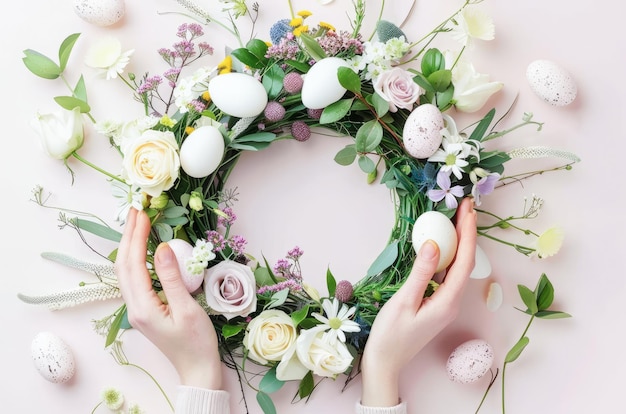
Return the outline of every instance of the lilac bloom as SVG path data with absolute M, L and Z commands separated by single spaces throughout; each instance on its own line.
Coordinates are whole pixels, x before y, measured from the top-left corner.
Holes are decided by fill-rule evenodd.
M 481 205 L 480 196 L 490 194 L 494 189 L 496 184 L 500 178 L 500 174 L 496 173 L 492 173 L 484 177 L 483 177 L 474 184 L 472 188 L 471 193 L 475 200 L 475 205 L 477 206 Z
M 445 198 L 445 203 L 448 209 L 455 209 L 458 205 L 457 197 L 463 197 L 464 194 L 463 187 L 459 185 L 451 186 L 450 176 L 447 171 L 440 170 L 437 176 L 437 184 L 440 189 L 432 189 L 428 191 L 428 197 L 435 202 L 439 202 Z

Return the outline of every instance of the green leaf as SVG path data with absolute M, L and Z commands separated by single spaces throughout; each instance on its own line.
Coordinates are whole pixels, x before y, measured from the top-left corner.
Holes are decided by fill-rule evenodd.
M 77 107 L 79 108 L 81 113 L 89 113 L 91 109 L 87 102 L 72 96 L 58 96 L 53 99 L 59 104 L 59 105 L 65 109 L 70 110 L 70 111 Z
M 510 349 L 505 358 L 505 362 L 508 363 L 515 361 L 517 359 L 528 344 L 529 342 L 529 338 L 525 336 L 524 336 Z
M 289 293 L 289 288 L 285 288 L 277 292 L 272 295 L 270 300 L 266 306 L 265 305 L 265 309 L 271 309 L 280 306 L 285 303 Z
M 361 125 L 357 132 L 355 139 L 356 149 L 358 153 L 366 153 L 374 151 L 378 146 L 382 140 L 383 136 L 383 130 L 381 125 L 375 120 L 371 120 Z
M 237 48 L 239 49 L 234 49 L 231 53 L 234 57 L 242 63 L 252 68 L 259 69 L 263 69 L 266 64 L 246 48 Z
M 524 303 L 527 307 L 531 314 L 535 314 L 538 310 L 534 292 L 527 287 L 523 285 L 518 285 L 518 291 Z
M 252 39 L 247 42 L 246 46 L 247 50 L 255 56 L 261 62 L 265 65 L 270 60 L 265 57 L 267 52 L 268 48 L 267 44 L 263 41 L 259 39 Z
M 121 324 L 125 314 L 127 312 L 125 303 L 119 307 L 115 314 L 115 317 L 110 326 L 105 342 L 105 348 L 109 346 L 114 342 L 121 327 Z
M 259 383 L 259 387 L 260 391 L 265 393 L 270 394 L 279 390 L 283 386 L 284 382 L 276 378 L 276 366 L 275 366 L 268 370 Z
M 338 152 L 334 158 L 335 162 L 343 166 L 347 166 L 352 164 L 356 158 L 357 154 L 355 144 L 349 144 Z
M 428 80 L 424 75 L 420 73 L 416 73 L 416 76 L 413 77 L 413 81 L 417 84 L 423 89 L 427 92 L 435 94 L 435 90 Z
M 556 311 L 542 310 L 544 311 L 539 311 L 534 315 L 537 317 L 543 319 L 558 319 L 567 318 L 571 317 L 571 315 L 565 312 L 560 311 Z
M 381 118 L 389 112 L 389 102 L 383 98 L 377 93 L 375 93 L 371 95 L 371 100 L 377 115 Z
M 339 67 L 337 70 L 337 74 L 339 82 L 344 88 L 351 92 L 355 94 L 361 94 L 361 80 L 359 76 L 355 71 L 350 68 L 346 67 Z
M 481 120 L 473 131 L 469 138 L 470 140 L 474 140 L 481 141 L 484 137 L 488 128 L 492 121 L 495 115 L 495 109 L 491 109 Z
M 62 43 L 59 49 L 59 62 L 61 71 L 64 71 L 67 65 L 68 60 L 72 50 L 77 40 L 81 33 L 75 33 L 68 36 Z
M 442 69 L 444 70 L 438 70 L 432 73 L 428 77 L 428 82 L 432 85 L 436 92 L 444 92 L 448 88 L 451 83 L 451 77 L 452 75 L 450 70 Z
M 373 160 L 371 160 L 368 156 L 364 155 L 360 155 L 358 159 L 358 164 L 361 170 L 367 174 L 369 174 L 376 170 L 376 166 Z
M 554 289 L 552 284 L 544 272 L 541 276 L 538 282 L 535 290 L 535 294 L 538 310 L 543 311 L 550 307 L 554 299 Z
M 227 324 L 222 326 L 222 336 L 225 338 L 229 338 L 235 336 L 241 332 L 244 328 L 243 325 L 229 325 Z
M 291 313 L 290 316 L 295 325 L 297 326 L 307 317 L 309 309 L 309 305 L 305 305 L 304 307 Z
M 306 33 L 302 33 L 299 37 L 308 53 L 316 62 L 326 57 L 327 57 L 326 53 L 315 39 Z
M 431 74 L 439 70 L 445 69 L 445 59 L 443 55 L 439 50 L 435 48 L 431 48 L 426 51 L 423 56 L 421 64 L 421 71 L 424 76 L 428 78 Z
M 295 60 L 284 60 L 287 65 L 292 67 L 298 71 L 302 73 L 307 73 L 311 66 L 308 63 Z
M 36 51 L 29 49 L 23 50 L 24 56 L 22 60 L 29 71 L 38 76 L 47 79 L 55 79 L 59 77 L 62 72 L 62 70 L 59 65 L 44 55 Z
M 163 213 L 164 217 L 169 218 L 176 218 L 184 216 L 188 214 L 189 212 L 190 211 L 185 208 L 180 206 L 173 206 L 167 208 L 163 210 Z
M 173 230 L 171 226 L 163 222 L 158 222 L 153 225 L 153 227 L 156 231 L 159 238 L 163 241 L 167 241 L 171 240 L 174 236 L 174 234 Z
M 299 383 L 298 392 L 299 398 L 303 399 L 311 395 L 315 387 L 313 376 L 310 370 Z
M 271 143 L 267 142 L 252 142 L 245 144 L 241 144 L 237 142 L 233 142 L 229 144 L 230 148 L 239 150 L 244 151 L 258 151 L 266 148 L 270 146 Z
M 454 92 L 454 85 L 450 84 L 448 88 L 445 91 L 436 93 L 436 100 L 437 106 L 442 113 L 446 110 L 451 106 L 451 102 L 453 98 Z
M 347 99 L 342 99 L 329 105 L 323 109 L 320 119 L 320 124 L 326 124 L 335 122 L 340 120 L 345 117 L 351 108 L 352 103 L 353 99 L 349 98 Z
M 326 275 L 327 288 L 330 297 L 335 295 L 336 285 L 336 281 L 332 273 L 328 267 Z
M 79 99 L 85 102 L 86 103 L 88 102 L 87 97 L 86 87 L 85 84 L 84 77 L 81 75 L 74 89 L 74 96 Z
M 265 72 L 262 79 L 262 83 L 265 89 L 270 100 L 274 99 L 280 94 L 283 89 L 283 82 L 285 74 L 283 70 L 277 65 L 271 65 Z
M 121 233 L 115 230 L 110 227 L 88 220 L 76 218 L 76 225 L 81 229 L 88 232 L 103 238 L 111 241 L 118 242 L 121 240 Z
M 133 328 L 130 323 L 128 319 L 128 313 L 126 312 L 124 312 L 120 323 L 120 329 L 131 329 Z
M 256 399 L 264 414 L 276 414 L 276 409 L 274 404 L 271 398 L 268 394 L 261 391 L 258 391 L 256 395 Z
M 241 136 L 236 138 L 235 141 L 239 143 L 260 142 L 272 143 L 275 140 L 277 136 L 275 133 L 267 132 L 259 132 Z
M 367 272 L 368 277 L 375 276 L 379 274 L 390 266 L 394 263 L 398 256 L 398 245 L 399 241 L 397 240 L 387 245 L 384 249 L 375 260 L 370 267 Z
M 160 221 L 163 223 L 165 223 L 173 227 L 180 226 L 182 226 L 188 223 L 190 221 L 185 217 L 173 217 L 171 218 L 165 218 Z

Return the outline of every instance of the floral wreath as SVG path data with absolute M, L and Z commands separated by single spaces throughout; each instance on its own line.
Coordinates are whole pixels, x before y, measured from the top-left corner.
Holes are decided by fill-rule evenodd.
M 101 71 L 107 79 L 120 78 L 133 89 L 134 96 L 144 109 L 144 116 L 130 121 L 94 121 L 82 75 L 69 96 L 55 98 L 65 111 L 54 114 L 38 114 L 34 123 L 48 154 L 65 162 L 72 156 L 107 175 L 120 202 L 117 219 L 122 222 L 131 206 L 145 210 L 153 222 L 147 250 L 149 263 L 159 242 L 169 242 L 178 259 L 185 285 L 212 318 L 224 362 L 245 377 L 242 361 L 252 361 L 267 369 L 258 388 L 259 402 L 266 413 L 275 409 L 268 395 L 287 381 L 299 381 L 298 397 L 305 400 L 316 386 L 315 377 L 354 377 L 372 324 L 379 310 L 407 278 L 420 243 L 428 238 L 437 240 L 442 248 L 441 270 L 447 267 L 457 247 L 452 220 L 460 199 L 472 196 L 477 207 L 497 187 L 545 172 L 541 170 L 505 177 L 504 164 L 512 158 L 563 157 L 567 163 L 550 171 L 568 169 L 579 159 L 569 152 L 536 146 L 506 151 L 488 149 L 486 143 L 525 125 L 542 126 L 527 113 L 518 125 L 499 131 L 495 108 L 489 111 L 468 128 L 458 128 L 449 110 L 477 113 L 503 85 L 479 73 L 461 56 L 470 42 L 494 38 L 493 22 L 475 6 L 481 0 L 467 0 L 462 7 L 416 43 L 393 23 L 379 19 L 374 36 L 366 40 L 360 32 L 366 3 L 356 0 L 351 31 L 338 30 L 323 21 L 309 28 L 310 12 L 302 11 L 275 23 L 269 32 L 270 42 L 254 38 L 229 53 L 217 66 L 196 66 L 214 49 L 200 39 L 204 32 L 200 23 L 182 24 L 178 29 L 178 43 L 158 51 L 170 68 L 161 75 L 123 75 L 133 51 L 122 52 L 120 42 L 108 38 L 90 48 L 84 63 Z M 299 261 L 304 251 L 296 246 L 273 266 L 264 258 L 257 260 L 245 250 L 246 239 L 230 231 L 236 219 L 236 191 L 228 187 L 229 176 L 243 151 L 259 151 L 279 140 L 307 141 L 316 127 L 331 129 L 354 140 L 334 156 L 337 163 L 346 166 L 356 163 L 371 184 L 379 180 L 394 197 L 395 220 L 386 247 L 373 262 L 364 278 L 354 284 L 336 278 L 329 269 L 326 275 L 327 293 L 323 295 L 306 283 Z M 481 235 L 512 246 L 525 255 L 551 256 L 559 250 L 563 234 L 552 228 L 540 235 L 510 223 L 536 216 L 542 200 L 536 198 L 520 217 L 505 218 L 477 209 L 495 222 L 478 228 Z M 56 309 L 96 300 L 120 297 L 112 264 L 93 264 L 56 253 L 44 253 L 45 257 L 95 273 L 100 282 L 45 296 L 19 295 L 22 300 Z M 83 115 L 93 120 L 97 132 L 109 138 L 112 146 L 121 156 L 121 174 L 111 174 L 81 158 L 78 152 L 84 140 Z M 25 51 L 24 63 L 36 75 L 50 79 L 62 78 L 78 34 L 72 34 L 61 44 L 58 63 L 31 49 Z M 121 347 L 120 335 L 129 328 L 125 305 L 94 325 L 106 338 L 106 346 Z M 104 222 L 61 214 L 63 225 L 119 242 L 121 234 Z M 525 246 L 496 237 L 489 230 L 508 227 L 537 238 L 533 246 Z M 235 20 L 245 15 L 255 22 L 259 5 L 249 10 L 242 1 L 225 1 L 236 36 Z M 461 41 L 461 52 L 443 52 L 429 44 L 442 32 Z M 178 1 L 205 23 L 218 21 L 189 1 Z M 43 189 L 36 188 L 35 201 L 46 206 Z M 196 63 L 195 73 L 183 78 L 183 69 Z M 153 275 L 154 290 L 161 292 L 157 274 Z M 426 295 L 436 291 L 438 284 L 432 280 Z M 169 83 L 171 98 L 160 91 Z M 53 125 L 64 125 L 65 137 Z M 107 258 L 115 261 L 115 250 Z M 316 361 L 310 355 L 324 355 Z

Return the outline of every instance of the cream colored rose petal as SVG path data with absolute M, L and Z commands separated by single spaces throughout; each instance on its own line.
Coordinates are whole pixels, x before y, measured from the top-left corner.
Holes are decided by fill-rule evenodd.
M 501 285 L 498 283 L 494 282 L 489 285 L 489 288 L 486 299 L 486 306 L 489 311 L 494 312 L 499 309 L 503 302 L 503 291 Z
M 88 66 L 95 68 L 107 68 L 114 64 L 121 55 L 121 44 L 119 40 L 113 37 L 103 37 L 91 46 L 87 51 L 84 62 Z

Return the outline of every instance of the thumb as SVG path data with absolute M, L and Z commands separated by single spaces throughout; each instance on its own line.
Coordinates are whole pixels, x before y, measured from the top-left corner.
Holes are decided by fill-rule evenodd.
M 187 300 L 191 297 L 182 280 L 177 259 L 173 251 L 167 243 L 160 243 L 155 252 L 155 269 L 169 304 L 172 305 Z
M 440 253 L 437 243 L 432 240 L 426 240 L 423 244 L 418 252 L 417 256 L 412 267 L 411 273 L 400 290 L 404 294 L 409 295 L 416 300 L 419 305 L 422 301 L 423 297 L 429 282 L 432 278 L 438 265 Z

